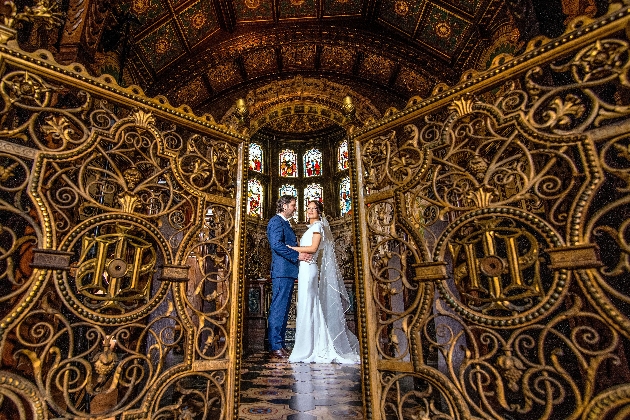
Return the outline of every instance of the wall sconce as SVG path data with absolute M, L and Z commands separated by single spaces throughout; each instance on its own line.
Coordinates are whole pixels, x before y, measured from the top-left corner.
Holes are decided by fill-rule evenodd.
M 237 118 L 241 123 L 245 123 L 247 120 L 249 116 L 249 110 L 246 103 L 245 99 L 241 98 L 237 99 L 236 104 L 235 114 Z
M 344 116 L 345 117 L 350 120 L 353 120 L 355 116 L 356 110 L 351 97 L 347 96 L 343 98 L 343 103 L 341 109 Z

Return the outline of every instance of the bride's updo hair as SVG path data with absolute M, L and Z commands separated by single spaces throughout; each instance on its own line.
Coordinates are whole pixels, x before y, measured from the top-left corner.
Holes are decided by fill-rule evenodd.
M 321 218 L 323 214 L 323 205 L 320 201 L 312 200 L 307 204 L 315 203 L 313 204 L 315 204 L 317 208 L 318 216 Z

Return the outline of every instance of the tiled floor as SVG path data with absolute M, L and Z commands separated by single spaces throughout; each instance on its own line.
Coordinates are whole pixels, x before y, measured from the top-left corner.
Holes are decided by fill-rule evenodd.
M 361 395 L 360 365 L 285 363 L 270 362 L 266 354 L 255 354 L 244 359 L 241 375 L 241 395 L 239 413 L 239 420 L 320 420 L 363 419 Z

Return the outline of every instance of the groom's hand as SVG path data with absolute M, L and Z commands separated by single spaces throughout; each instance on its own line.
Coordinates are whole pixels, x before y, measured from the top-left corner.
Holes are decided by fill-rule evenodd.
M 302 252 L 300 252 L 298 258 L 298 260 L 302 261 L 306 261 L 307 262 L 311 261 L 311 254 L 306 253 Z

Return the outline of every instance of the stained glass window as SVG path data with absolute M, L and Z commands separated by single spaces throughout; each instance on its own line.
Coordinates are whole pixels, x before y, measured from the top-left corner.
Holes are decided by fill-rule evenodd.
M 279 196 L 288 195 L 290 195 L 296 197 L 296 209 L 294 213 L 293 217 L 297 222 L 299 211 L 299 201 L 297 201 L 298 193 L 298 192 L 295 186 L 293 185 L 287 184 L 283 184 L 279 189 Z
M 294 150 L 286 149 L 280 152 L 279 157 L 280 177 L 297 177 L 297 156 Z
M 248 201 L 247 214 L 255 216 L 262 217 L 263 193 L 263 187 L 259 180 L 255 179 L 250 179 L 248 182 Z
M 347 140 L 345 140 L 339 145 L 338 150 L 338 170 L 344 170 L 348 169 L 348 144 Z
M 308 177 L 317 176 L 322 176 L 322 154 L 320 150 L 316 149 L 310 149 L 304 153 L 303 157 L 304 169 L 304 175 Z
M 350 179 L 348 175 L 342 179 L 340 185 L 339 189 L 340 205 L 341 216 L 343 216 L 349 212 L 350 212 L 351 208 L 350 183 Z
M 304 189 L 304 197 L 305 209 L 307 208 L 308 202 L 313 201 L 318 201 L 323 203 L 323 189 L 320 183 L 313 183 L 309 185 Z
M 254 143 L 250 143 L 249 148 L 249 169 L 253 171 L 262 172 L 264 171 L 263 164 L 263 152 L 262 147 L 258 144 Z

